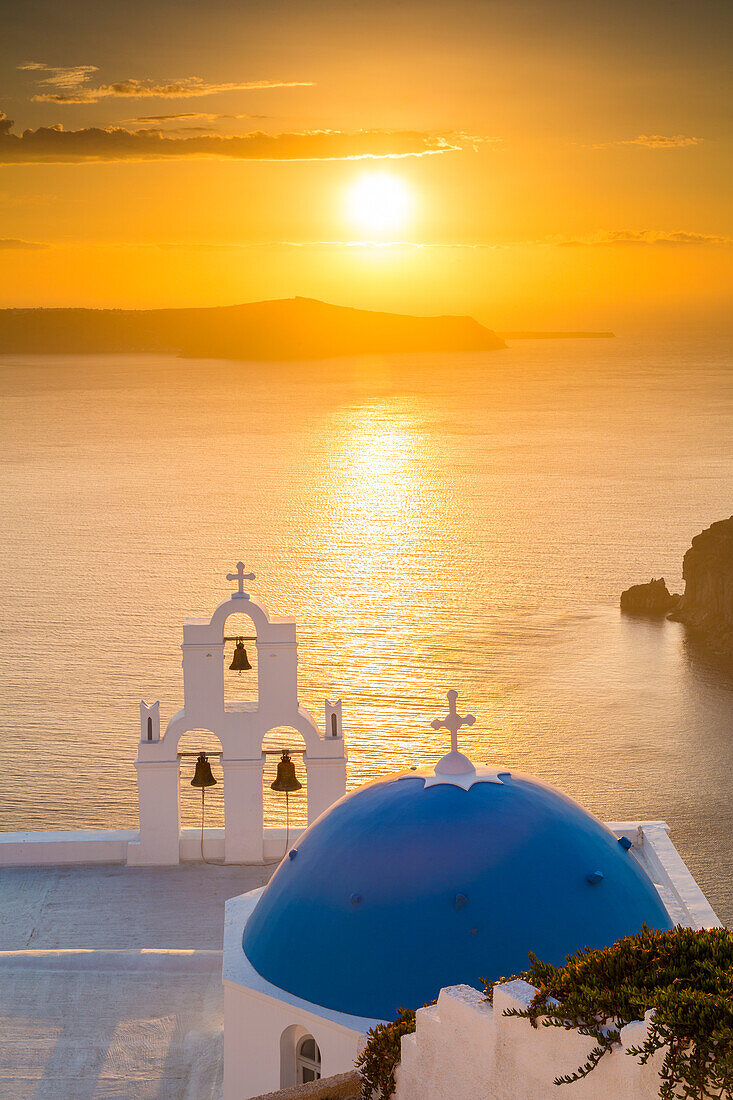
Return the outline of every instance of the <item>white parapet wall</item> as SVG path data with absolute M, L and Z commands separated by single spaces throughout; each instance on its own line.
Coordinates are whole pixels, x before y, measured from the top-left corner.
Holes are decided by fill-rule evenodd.
M 139 834 L 138 830 L 77 830 L 73 831 L 37 831 L 0 833 L 0 866 L 31 866 L 118 863 L 138 864 Z M 279 861 L 285 853 L 286 847 L 295 843 L 304 830 L 301 825 L 287 831 L 282 827 L 268 827 L 263 830 L 263 856 L 265 864 Z M 179 834 L 179 858 L 181 862 L 201 862 L 201 831 L 196 828 L 182 828 Z M 224 862 L 224 829 L 207 827 L 204 831 L 204 860 Z
M 0 866 L 20 866 L 95 863 L 123 863 L 127 860 L 128 845 L 138 840 L 138 830 L 71 830 L 67 831 L 37 831 L 0 833 Z
M 721 927 L 721 922 L 677 850 L 669 835 L 670 828 L 665 821 L 643 821 L 639 822 L 612 822 L 607 825 L 617 837 L 626 836 L 632 841 L 632 853 L 652 880 L 674 924 L 696 929 Z
M 555 1078 L 572 1072 L 586 1061 L 595 1041 L 572 1030 L 541 1026 L 535 1029 L 527 1019 L 505 1016 L 506 1009 L 526 1009 L 537 991 L 522 980 L 495 986 L 493 1007 L 478 990 L 462 985 L 441 990 L 437 1004 L 417 1011 L 416 1032 L 402 1038 L 401 1063 L 397 1070 L 395 1100 L 546 1100 L 554 1095 L 563 1100 L 563 1088 L 568 1089 L 568 1100 L 657 1100 L 659 1093 L 659 1074 L 664 1052 L 657 1052 L 644 1067 L 627 1050 L 644 1042 L 648 1021 L 634 1021 L 621 1030 L 621 1041 L 586 1078 L 557 1090 L 553 1083 Z

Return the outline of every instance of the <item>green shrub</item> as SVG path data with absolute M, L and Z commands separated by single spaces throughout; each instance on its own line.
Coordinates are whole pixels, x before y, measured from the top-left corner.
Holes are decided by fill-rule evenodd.
M 395 1070 L 400 1061 L 402 1036 L 415 1032 L 415 1011 L 400 1009 L 396 1019 L 390 1023 L 378 1025 L 367 1032 L 367 1043 L 355 1063 L 362 1079 L 362 1088 L 361 1095 L 364 1100 L 369 1100 L 373 1097 L 386 1099 L 394 1094 L 395 1086 Z
M 726 929 L 696 931 L 680 927 L 668 933 L 644 928 L 637 934 L 625 938 L 610 947 L 598 950 L 584 949 L 572 955 L 559 967 L 544 963 L 531 954 L 529 970 L 500 980 L 504 982 L 520 978 L 536 987 L 537 993 L 527 1010 L 508 1010 L 506 1015 L 527 1018 L 534 1025 L 572 1029 L 597 1041 L 585 1064 L 554 1081 L 557 1086 L 585 1078 L 619 1040 L 619 1031 L 626 1023 L 643 1018 L 648 1009 L 654 1009 L 646 1042 L 627 1051 L 644 1065 L 657 1050 L 665 1050 L 659 1090 L 660 1100 L 733 1100 L 733 932 Z M 402 1009 L 395 1021 L 370 1029 L 365 1047 L 356 1063 L 362 1079 L 362 1099 L 387 1098 L 393 1095 L 402 1036 L 415 1031 L 415 1012 Z M 492 999 L 493 987 L 485 984 L 487 998 Z
M 657 1050 L 665 1050 L 659 1095 L 662 1100 L 701 1100 L 733 1097 L 733 933 L 726 929 L 696 931 L 679 927 L 670 932 L 646 929 L 602 950 L 585 949 L 568 957 L 564 965 L 558 968 L 530 956 L 530 968 L 518 976 L 539 990 L 527 1010 L 508 1010 L 506 1015 L 525 1017 L 537 1028 L 540 1019 L 543 1025 L 574 1029 L 597 1040 L 587 1062 L 573 1072 L 555 1080 L 556 1085 L 571 1083 L 587 1076 L 619 1040 L 619 1031 L 626 1023 L 643 1018 L 648 1009 L 654 1009 L 646 1042 L 627 1051 L 644 1065 Z

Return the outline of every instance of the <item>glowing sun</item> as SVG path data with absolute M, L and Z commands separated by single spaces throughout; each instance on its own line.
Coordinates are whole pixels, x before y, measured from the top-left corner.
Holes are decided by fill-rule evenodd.
M 347 194 L 347 208 L 349 219 L 356 225 L 372 234 L 382 234 L 395 231 L 403 227 L 407 223 L 412 203 L 412 198 L 406 186 L 400 178 L 387 172 L 376 172 L 362 175 L 350 188 Z

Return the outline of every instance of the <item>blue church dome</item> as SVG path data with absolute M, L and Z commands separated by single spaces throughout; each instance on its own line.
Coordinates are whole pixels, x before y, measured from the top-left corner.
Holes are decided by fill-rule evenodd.
M 602 947 L 639 930 L 643 924 L 662 929 L 673 927 L 656 889 L 636 859 L 602 822 L 555 788 L 525 775 L 476 769 L 456 751 L 443 760 L 464 760 L 473 775 L 448 775 L 462 766 L 426 769 L 376 780 L 346 795 L 310 826 L 267 885 L 245 928 L 242 947 L 255 970 L 274 985 L 317 1005 L 369 1018 L 392 1019 L 400 1007 L 416 1008 L 437 997 L 440 988 L 461 983 L 475 985 L 526 969 L 529 951 L 556 965 L 582 946 Z

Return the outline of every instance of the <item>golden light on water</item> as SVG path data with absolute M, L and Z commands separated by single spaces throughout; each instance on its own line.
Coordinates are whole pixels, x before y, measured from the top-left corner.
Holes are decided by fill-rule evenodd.
M 384 171 L 366 173 L 352 184 L 347 193 L 346 202 L 347 214 L 350 225 L 377 237 L 403 230 L 409 222 L 414 199 L 404 181 L 397 175 Z

